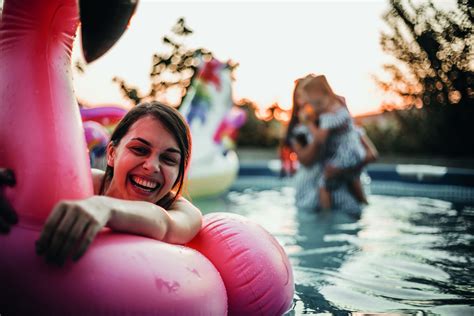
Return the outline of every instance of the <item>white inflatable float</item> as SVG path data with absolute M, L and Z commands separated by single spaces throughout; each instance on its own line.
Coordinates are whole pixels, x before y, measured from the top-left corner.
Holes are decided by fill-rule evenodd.
M 224 129 L 222 124 L 233 125 L 229 127 L 237 130 L 246 118 L 235 124 L 225 120 L 229 115 L 233 105 L 232 96 L 231 71 L 228 65 L 213 59 L 211 61 L 203 62 L 187 93 L 180 108 L 180 112 L 184 115 L 190 126 L 193 142 L 191 161 L 186 189 L 190 196 L 194 198 L 221 194 L 230 188 L 237 176 L 239 168 L 239 161 L 235 152 L 224 145 L 222 139 L 224 135 L 219 135 Z

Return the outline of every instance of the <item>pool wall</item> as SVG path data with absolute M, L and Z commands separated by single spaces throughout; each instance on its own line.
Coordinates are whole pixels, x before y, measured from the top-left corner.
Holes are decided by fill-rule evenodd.
M 380 195 L 403 196 L 411 196 L 433 198 L 445 200 L 456 203 L 474 205 L 474 170 L 458 168 L 451 168 L 439 166 L 408 164 L 380 164 L 376 163 L 368 166 L 366 170 L 368 177 L 363 178 L 364 183 L 371 194 Z M 292 179 L 288 177 L 280 177 L 280 168 L 279 161 L 275 160 L 260 160 L 252 162 L 241 162 L 239 172 L 239 177 L 231 188 L 239 190 L 247 188 L 252 188 L 256 186 L 260 189 L 270 188 L 278 186 L 290 186 L 292 183 Z

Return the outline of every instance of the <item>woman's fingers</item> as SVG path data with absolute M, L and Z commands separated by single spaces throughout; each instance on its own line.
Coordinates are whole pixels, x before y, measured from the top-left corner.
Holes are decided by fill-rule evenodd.
M 83 216 L 79 216 L 74 222 L 70 228 L 69 232 L 66 236 L 62 245 L 56 252 L 56 262 L 61 265 L 65 262 L 68 256 L 72 253 L 73 249 L 77 247 L 78 242 L 81 238 L 89 225 L 89 219 Z
M 78 260 L 83 254 L 96 235 L 105 224 L 88 210 L 84 205 L 77 201 L 63 201 L 55 207 L 46 222 L 40 237 L 36 243 L 36 248 L 38 255 L 45 255 L 47 261 L 62 265 L 66 260 L 68 256 L 72 255 L 73 260 Z
M 67 209 L 66 205 L 60 202 L 53 210 L 46 222 L 39 238 L 36 242 L 36 251 L 38 255 L 42 255 L 49 249 L 51 241 L 60 222 L 63 216 Z
M 58 264 L 62 264 L 61 259 L 59 255 L 63 246 L 70 238 L 75 238 L 72 235 L 72 229 L 79 215 L 73 208 L 70 207 L 65 210 L 61 220 L 54 230 L 48 244 L 48 248 L 45 252 L 46 258 L 49 261 L 54 262 Z
M 91 244 L 102 227 L 101 226 L 96 224 L 97 223 L 90 223 L 87 228 L 82 238 L 78 247 L 75 252 L 72 256 L 72 260 L 75 261 L 79 260 L 85 252 L 90 244 Z

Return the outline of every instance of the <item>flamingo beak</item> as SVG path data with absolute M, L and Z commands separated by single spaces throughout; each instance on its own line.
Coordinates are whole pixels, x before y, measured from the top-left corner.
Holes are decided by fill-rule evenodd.
M 139 0 L 79 0 L 79 6 L 81 25 L 81 32 L 83 52 L 86 62 L 90 63 L 102 56 L 114 45 L 126 30 L 130 20 L 135 11 Z

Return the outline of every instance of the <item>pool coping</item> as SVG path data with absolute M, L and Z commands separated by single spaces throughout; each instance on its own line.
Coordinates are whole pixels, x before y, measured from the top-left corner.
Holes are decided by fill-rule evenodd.
M 474 170 L 468 169 L 437 166 L 409 164 L 389 164 L 373 163 L 365 169 L 370 179 L 364 184 L 369 193 L 377 195 L 423 197 L 446 200 L 451 202 L 474 205 Z M 235 190 L 254 189 L 269 189 L 277 187 L 291 186 L 293 178 L 289 177 L 280 177 L 278 160 L 261 160 L 250 162 L 241 162 L 237 179 L 231 188 Z

